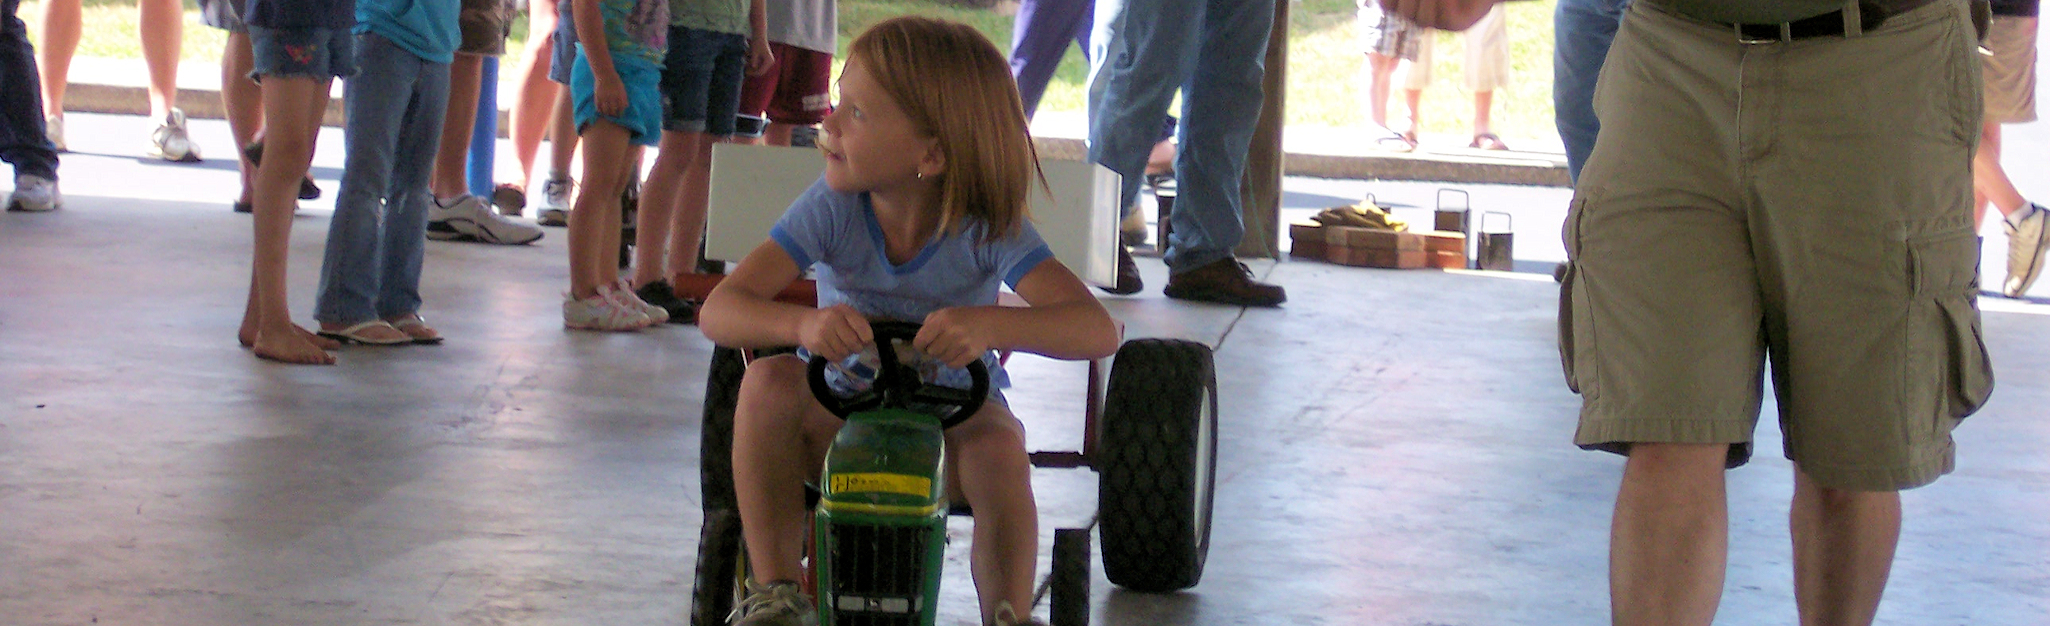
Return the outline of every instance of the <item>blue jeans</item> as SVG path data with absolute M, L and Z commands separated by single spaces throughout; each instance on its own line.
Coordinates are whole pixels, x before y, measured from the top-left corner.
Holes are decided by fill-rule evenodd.
M 1274 0 L 1098 0 L 1096 31 L 1091 35 L 1093 67 L 1090 89 L 1090 159 L 1122 175 L 1121 197 L 1128 208 L 1135 204 L 1149 153 L 1158 139 L 1160 121 L 1178 88 L 1183 95 L 1176 173 L 1179 192 L 1171 218 L 1173 229 L 1164 259 L 1173 272 L 1188 271 L 1230 256 L 1244 236 L 1240 190 L 1250 140 L 1262 108 L 1264 60 L 1274 12 Z
M 39 79 L 33 48 L 27 36 L 25 25 L 16 15 L 21 0 L 0 0 L 0 160 L 14 165 L 17 175 L 33 175 L 55 181 L 58 157 L 46 134 Z
M 328 235 L 315 317 L 319 322 L 349 324 L 416 313 L 421 303 L 419 290 L 429 197 L 428 178 L 434 165 L 448 94 L 449 64 L 423 60 L 377 34 L 362 34 L 355 45 L 360 73 L 345 83 L 345 166 Z
M 1028 118 L 1033 115 L 1070 42 L 1078 43 L 1086 53 L 1090 50 L 1090 39 L 1094 9 L 1092 0 L 1023 0 L 1018 9 L 1011 46 L 1010 65 Z
M 1565 147 L 1571 178 L 1577 181 L 1581 168 L 1594 148 L 1600 125 L 1593 109 L 1593 101 L 1596 84 L 1618 27 L 1630 0 L 1560 0 L 1555 11 L 1555 77 L 1554 92 L 1556 124 Z

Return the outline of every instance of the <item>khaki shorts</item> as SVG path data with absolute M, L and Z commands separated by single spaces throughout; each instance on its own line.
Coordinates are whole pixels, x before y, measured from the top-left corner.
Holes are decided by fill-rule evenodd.
M 1963 2 L 1942 1 L 1899 15 L 1865 36 L 1740 45 L 1730 29 L 1671 15 L 1638 1 L 1628 10 L 1602 74 L 1594 104 L 1604 126 L 1581 177 L 1564 231 L 1570 262 L 1561 297 L 1560 344 L 1567 377 L 1584 401 L 1576 443 L 1585 448 L 1626 453 L 1631 442 L 1730 443 L 1730 467 L 1748 461 L 1768 361 L 1788 458 L 1823 485 L 1856 490 L 1898 490 L 1926 484 L 1953 468 L 1952 427 L 1983 404 L 1992 386 L 1976 306 L 1978 249 L 1969 204 L 1980 113 L 1979 64 Z
M 490 56 L 499 56 L 505 54 L 505 44 L 510 32 L 513 13 L 513 0 L 462 0 L 458 21 L 461 33 L 461 39 L 458 50 L 463 53 Z
M 2037 18 L 1994 16 L 1985 45 L 1993 54 L 1984 58 L 1984 83 L 1985 121 L 1998 123 L 2024 123 L 2036 120 L 2034 95 L 2036 90 Z

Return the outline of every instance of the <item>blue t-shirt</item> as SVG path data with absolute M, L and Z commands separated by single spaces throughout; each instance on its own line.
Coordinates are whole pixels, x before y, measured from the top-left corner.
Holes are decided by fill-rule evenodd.
M 374 33 L 424 60 L 435 63 L 451 63 L 461 37 L 459 22 L 460 0 L 357 0 L 356 13 L 357 24 L 353 32 L 357 34 Z
M 819 307 L 847 304 L 871 319 L 922 322 L 927 315 L 942 308 L 996 305 L 1000 284 L 1014 287 L 1031 271 L 1053 254 L 1029 222 L 1008 238 L 983 243 L 984 225 L 974 223 L 951 235 L 943 233 L 926 245 L 915 258 L 899 266 L 887 259 L 885 238 L 867 193 L 848 194 L 831 191 L 822 177 L 800 196 L 773 227 L 769 235 L 802 269 L 816 266 Z M 983 359 L 990 368 L 992 389 L 1009 386 L 992 353 Z M 937 380 L 942 384 L 965 387 L 965 372 L 956 369 Z

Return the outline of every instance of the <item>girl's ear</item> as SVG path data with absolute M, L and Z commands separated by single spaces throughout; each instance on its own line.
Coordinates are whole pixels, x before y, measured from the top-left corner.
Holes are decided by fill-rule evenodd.
M 936 137 L 926 138 L 927 150 L 920 162 L 918 171 L 928 177 L 943 175 L 947 170 L 947 160 L 944 150 Z

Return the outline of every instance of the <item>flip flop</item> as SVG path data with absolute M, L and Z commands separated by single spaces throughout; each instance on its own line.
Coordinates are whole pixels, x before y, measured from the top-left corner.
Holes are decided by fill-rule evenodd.
M 1500 137 L 1492 133 L 1482 133 L 1475 136 L 1469 147 L 1479 149 L 1501 151 L 1511 150 Z
M 1373 139 L 1375 146 L 1383 150 L 1398 152 L 1412 152 L 1419 146 L 1415 138 L 1410 135 L 1398 132 L 1386 127 L 1382 127 L 1384 134 Z
M 408 335 L 414 344 L 433 345 L 442 343 L 445 339 L 436 330 L 426 324 L 425 320 L 417 312 L 394 320 L 386 320 L 392 327 Z
M 325 337 L 345 343 L 386 346 L 413 343 L 414 339 L 409 335 L 402 338 L 380 338 L 369 335 L 365 332 L 380 327 L 394 330 L 398 330 L 383 320 L 374 319 L 366 322 L 359 323 L 337 331 L 320 330 L 316 333 L 320 336 Z

